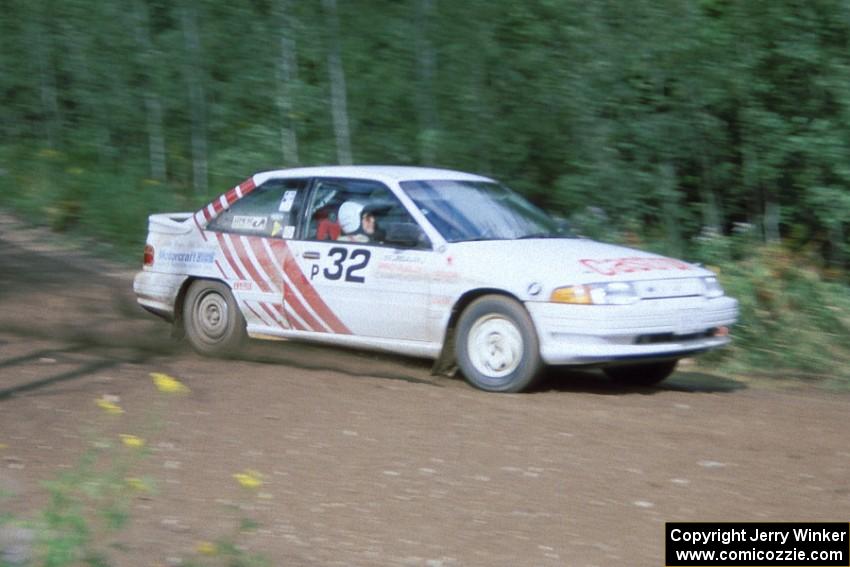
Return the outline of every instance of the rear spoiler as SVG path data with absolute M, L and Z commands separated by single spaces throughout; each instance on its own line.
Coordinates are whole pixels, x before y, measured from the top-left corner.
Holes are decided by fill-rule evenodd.
M 191 231 L 192 227 L 192 223 L 186 222 L 192 217 L 193 213 L 163 213 L 159 214 L 154 214 L 149 216 L 149 220 L 148 229 L 149 233 L 172 234 L 185 234 Z

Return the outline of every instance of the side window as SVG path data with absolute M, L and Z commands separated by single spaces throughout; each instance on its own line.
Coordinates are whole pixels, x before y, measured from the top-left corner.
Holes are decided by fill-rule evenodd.
M 427 241 L 418 226 L 395 195 L 382 183 L 366 180 L 322 179 L 317 182 L 309 210 L 306 236 L 307 240 L 335 240 L 343 242 L 354 242 L 378 244 L 399 245 L 399 242 L 389 242 L 393 236 L 401 231 L 408 235 L 408 241 L 403 244 L 409 247 L 427 246 Z M 417 238 L 422 235 L 421 243 Z M 411 239 L 411 233 L 416 237 Z
M 306 193 L 307 181 L 299 179 L 270 179 L 233 204 L 229 209 L 224 211 L 209 224 L 208 228 L 212 230 L 250 235 L 289 238 L 294 237 L 300 213 Z

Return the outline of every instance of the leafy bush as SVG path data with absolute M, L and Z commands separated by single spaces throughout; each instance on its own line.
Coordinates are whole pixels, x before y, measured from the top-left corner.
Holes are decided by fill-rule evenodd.
M 734 341 L 731 348 L 711 355 L 706 360 L 722 363 L 725 368 L 740 372 L 767 374 L 777 377 L 828 378 L 850 385 L 850 290 L 846 284 L 825 279 L 819 266 L 801 253 L 794 253 L 779 245 L 760 245 L 745 226 L 733 236 L 704 238 L 697 246 L 696 256 L 717 272 L 728 294 L 740 300 L 740 321 L 733 330 Z

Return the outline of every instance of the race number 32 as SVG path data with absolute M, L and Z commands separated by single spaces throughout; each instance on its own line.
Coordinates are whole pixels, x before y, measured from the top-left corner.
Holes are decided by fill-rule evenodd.
M 331 280 L 338 280 L 344 277 L 344 281 L 359 283 L 364 283 L 365 277 L 357 274 L 368 265 L 371 257 L 370 251 L 365 249 L 355 249 L 349 254 L 347 248 L 339 247 L 335 247 L 328 250 L 328 255 L 332 260 L 332 265 L 324 269 L 323 274 L 326 279 Z

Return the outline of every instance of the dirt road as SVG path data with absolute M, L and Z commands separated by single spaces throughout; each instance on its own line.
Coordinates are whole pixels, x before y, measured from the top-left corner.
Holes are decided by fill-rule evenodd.
M 135 308 L 130 291 L 130 271 L 86 258 L 83 253 L 49 243 L 38 230 L 23 231 L 6 217 L 0 217 L 0 490 L 12 496 L 0 501 L 0 508 L 26 517 L 48 500 L 42 482 L 74 467 L 86 446 L 124 433 L 145 437 L 150 454 L 131 472 L 152 488 L 133 497 L 131 524 L 109 540 L 121 545 L 106 549 L 114 565 L 176 565 L 182 560 L 217 559 L 198 556 L 197 544 L 235 533 L 241 520 L 249 517 L 258 527 L 238 536 L 238 544 L 268 557 L 273 565 L 508 565 L 663 565 L 664 521 L 849 520 L 850 516 L 850 447 L 846 427 L 850 396 L 807 389 L 775 389 L 717 376 L 688 365 L 658 389 L 618 388 L 596 373 L 551 373 L 540 391 L 526 396 L 478 393 L 459 380 L 431 376 L 425 362 L 286 343 L 252 343 L 243 359 L 225 362 L 201 358 L 169 340 L 169 327 Z M 166 372 L 189 386 L 191 393 L 170 399 L 154 389 L 149 372 Z M 263 484 L 255 490 L 242 489 L 232 475 L 246 469 L 261 472 Z M 109 416 L 94 403 L 105 395 L 123 408 L 123 415 Z

